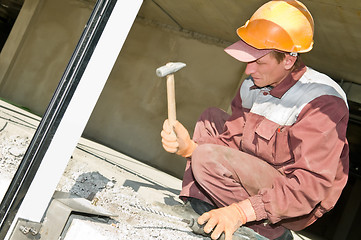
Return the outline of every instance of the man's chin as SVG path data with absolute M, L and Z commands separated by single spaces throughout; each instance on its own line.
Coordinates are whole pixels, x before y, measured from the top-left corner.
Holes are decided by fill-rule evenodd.
M 253 84 L 259 88 L 265 87 L 265 85 L 254 80 L 253 82 L 255 83 Z

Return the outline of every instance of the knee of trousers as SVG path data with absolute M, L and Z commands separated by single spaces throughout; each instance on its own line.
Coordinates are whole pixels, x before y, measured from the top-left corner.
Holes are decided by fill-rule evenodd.
M 215 149 L 214 149 L 216 145 L 212 144 L 202 144 L 197 147 L 194 151 L 192 155 L 191 165 L 193 174 L 196 180 L 200 181 L 204 178 L 212 173 L 211 167 L 215 164 L 211 164 L 217 161 L 214 157 L 214 153 Z

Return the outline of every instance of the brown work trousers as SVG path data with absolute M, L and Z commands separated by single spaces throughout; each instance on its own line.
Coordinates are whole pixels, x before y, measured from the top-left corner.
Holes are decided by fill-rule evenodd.
M 281 173 L 267 163 L 251 155 L 229 146 L 211 143 L 202 143 L 196 148 L 191 157 L 187 161 L 180 197 L 192 197 L 202 200 L 218 207 L 228 206 L 234 202 L 238 202 L 258 193 L 259 189 L 264 188 L 272 187 L 272 182 L 275 177 L 281 176 Z M 210 137 L 216 137 L 223 132 L 224 123 L 229 116 L 226 112 L 216 108 L 210 108 L 203 113 L 197 123 L 194 131 L 193 140 L 196 141 Z M 285 228 L 279 225 L 266 224 L 265 221 L 250 223 L 247 225 L 262 235 L 271 239 L 277 238 L 284 233 Z

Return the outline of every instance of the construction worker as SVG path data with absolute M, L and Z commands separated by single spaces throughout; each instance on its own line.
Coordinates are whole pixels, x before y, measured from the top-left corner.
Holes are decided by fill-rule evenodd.
M 210 108 L 203 112 L 196 124 L 192 140 L 182 123 L 177 122 L 174 128 L 176 135 L 172 134 L 167 120 L 163 123 L 162 143 L 165 150 L 186 157 L 187 161 L 180 197 L 201 215 L 198 219 L 198 224 L 205 224 L 204 231 L 211 234 L 212 239 L 217 239 L 224 231 L 226 240 L 230 240 L 236 229 L 243 225 L 247 226 L 269 239 L 294 239 L 289 229 L 297 231 L 308 226 L 334 207 L 347 181 L 348 175 L 348 144 L 346 138 L 346 131 L 349 113 L 345 94 L 337 84 L 327 76 L 303 65 L 299 54 L 309 52 L 313 46 L 314 23 L 311 14 L 301 2 L 293 0 L 267 2 L 257 10 L 246 24 L 236 30 L 240 40 L 224 50 L 238 61 L 247 63 L 245 73 L 250 76 L 244 80 L 238 92 L 231 103 L 232 111 L 231 115 L 217 108 Z

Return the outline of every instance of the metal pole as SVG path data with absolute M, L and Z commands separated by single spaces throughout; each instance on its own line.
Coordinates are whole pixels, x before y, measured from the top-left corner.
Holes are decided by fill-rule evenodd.
M 44 115 L 17 170 L 0 205 L 0 240 L 4 238 L 19 217 L 32 221 L 40 221 L 52 196 L 53 192 L 82 133 L 113 66 L 142 2 L 141 0 L 98 0 L 91 15 L 75 50 Z

